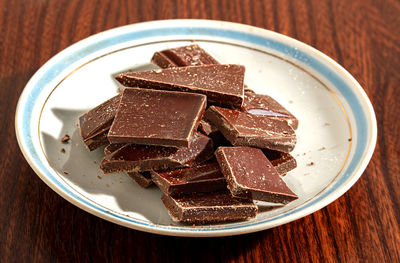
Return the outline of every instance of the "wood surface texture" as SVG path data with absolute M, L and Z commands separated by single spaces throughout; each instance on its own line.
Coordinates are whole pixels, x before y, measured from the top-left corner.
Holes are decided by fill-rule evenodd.
M 355 0 L 351 1 L 311 0 L 297 1 L 283 0 L 261 1 L 239 0 L 200 1 L 178 0 L 171 1 L 87 0 L 0 0 L 0 154 L 0 262 L 178 262 L 182 261 L 233 262 L 400 262 L 400 106 L 400 2 L 393 0 Z M 235 237 L 197 239 L 161 236 L 128 229 L 96 217 L 76 207 L 58 195 L 40 180 L 25 160 L 17 144 L 14 123 L 15 108 L 20 94 L 30 77 L 51 57 L 68 46 L 93 34 L 116 27 L 144 21 L 174 18 L 195 18 L 223 20 L 247 24 L 275 31 L 297 39 L 318 49 L 337 61 L 357 79 L 371 99 L 377 115 L 378 125 L 378 140 L 374 155 L 362 177 L 347 193 L 325 208 L 297 221 L 265 231 Z

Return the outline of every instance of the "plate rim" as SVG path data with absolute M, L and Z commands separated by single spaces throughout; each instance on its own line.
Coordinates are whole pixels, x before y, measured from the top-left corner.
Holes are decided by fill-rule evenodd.
M 304 217 L 326 206 L 344 194 L 360 177 L 371 159 L 376 144 L 377 134 L 377 124 L 374 109 L 364 90 L 354 77 L 335 61 L 316 49 L 302 42 L 284 35 L 265 29 L 242 24 L 215 20 L 181 19 L 171 19 L 169 20 L 159 20 L 127 25 L 107 30 L 88 37 L 64 49 L 50 59 L 43 65 L 38 70 L 31 78 L 26 85 L 20 96 L 17 106 L 15 118 L 15 129 L 19 146 L 26 160 L 38 176 L 53 190 L 71 203 L 88 212 L 106 220 L 134 229 L 152 233 L 176 236 L 222 236 L 244 234 L 258 231 L 284 224 Z M 157 28 L 166 29 L 168 24 L 181 24 L 183 22 L 200 27 L 209 27 L 221 30 L 227 29 L 240 31 L 247 29 L 256 35 L 263 32 L 269 34 L 279 41 L 281 38 L 285 41 L 294 43 L 312 54 L 313 57 L 321 57 L 328 61 L 329 65 L 333 66 L 340 72 L 340 76 L 344 76 L 352 83 L 353 91 L 360 93 L 361 97 L 356 96 L 364 101 L 366 108 L 362 107 L 365 111 L 366 115 L 366 119 L 370 121 L 372 126 L 370 132 L 369 140 L 370 144 L 366 147 L 357 169 L 346 182 L 346 183 L 318 202 L 291 215 L 286 216 L 282 219 L 275 220 L 275 223 L 265 227 L 266 222 L 260 222 L 259 224 L 251 226 L 245 225 L 239 228 L 223 229 L 224 228 L 214 230 L 208 229 L 201 231 L 188 231 L 192 229 L 185 228 L 181 230 L 177 227 L 172 227 L 162 228 L 155 224 L 148 226 L 142 226 L 135 223 L 122 220 L 113 214 L 108 214 L 91 207 L 70 195 L 51 181 L 41 170 L 37 165 L 27 149 L 25 149 L 24 140 L 21 127 L 21 113 L 25 105 L 22 105 L 22 101 L 26 96 L 29 89 L 33 87 L 36 80 L 42 72 L 46 72 L 54 63 L 58 59 L 85 44 L 89 44 L 97 38 L 101 38 L 106 39 L 111 37 L 113 33 L 123 32 L 126 30 L 138 31 L 142 28 Z M 180 28 L 191 28 L 190 25 L 183 26 L 179 25 Z

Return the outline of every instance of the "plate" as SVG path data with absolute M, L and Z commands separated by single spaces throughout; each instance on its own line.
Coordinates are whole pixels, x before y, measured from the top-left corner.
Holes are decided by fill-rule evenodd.
M 303 217 L 329 204 L 348 190 L 359 178 L 369 162 L 375 146 L 377 133 L 376 120 L 372 106 L 363 89 L 352 76 L 334 61 L 312 47 L 281 34 L 250 26 L 226 22 L 203 20 L 165 20 L 130 25 L 102 32 L 72 45 L 55 56 L 39 69 L 27 84 L 20 97 L 16 112 L 15 128 L 20 148 L 31 167 L 45 183 L 60 195 L 75 205 L 99 217 L 130 228 L 153 233 L 178 236 L 222 236 L 242 234 L 268 229 Z M 172 222 L 160 200 L 161 193 L 157 188 L 142 189 L 125 174 L 103 175 L 99 169 L 103 148 L 90 153 L 86 150 L 79 135 L 78 116 L 116 94 L 118 85 L 112 76 L 127 70 L 144 70 L 156 68 L 150 62 L 153 53 L 163 49 L 187 45 L 196 42 L 222 63 L 241 64 L 246 66 L 245 83 L 256 92 L 272 96 L 299 118 L 299 127 L 297 131 L 298 144 L 292 153 L 297 159 L 298 167 L 283 178 L 291 189 L 298 194 L 299 199 L 285 206 L 272 207 L 264 203 L 258 203 L 260 212 L 255 219 L 239 222 L 201 226 L 179 224 Z M 70 143 L 64 145 L 60 140 L 66 133 L 72 137 Z

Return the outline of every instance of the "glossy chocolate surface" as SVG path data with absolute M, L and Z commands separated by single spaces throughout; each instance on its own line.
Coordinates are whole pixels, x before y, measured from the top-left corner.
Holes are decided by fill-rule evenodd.
M 214 162 L 206 163 L 195 167 L 179 169 L 171 171 L 151 171 L 152 179 L 163 192 L 168 195 L 174 196 L 205 192 L 211 192 L 226 189 L 226 181 L 220 170 L 218 163 Z
M 276 170 L 260 149 L 248 147 L 219 147 L 215 154 L 222 171 L 227 181 L 228 188 L 234 196 L 276 203 L 283 203 L 285 204 L 298 198 L 297 195 L 291 191 L 284 181 L 281 178 Z
M 174 221 L 189 223 L 205 223 L 229 221 L 239 220 L 243 220 L 255 217 L 258 210 L 256 205 L 252 201 L 244 200 L 246 199 L 235 198 L 227 191 L 217 192 L 173 197 L 163 194 L 162 198 L 161 198 L 169 214 Z
M 261 148 L 266 148 L 285 152 L 289 152 L 294 149 L 296 142 L 296 136 L 294 131 L 290 125 L 284 120 L 267 118 L 235 110 L 234 110 L 212 106 L 205 112 L 205 117 L 214 124 L 231 143 L 236 146 L 251 146 Z
M 165 50 L 155 53 L 152 58 L 151 61 L 155 64 L 162 68 L 177 67 L 191 66 L 202 65 L 219 64 L 214 58 L 196 44 L 192 45 L 170 49 Z
M 172 90 L 206 94 L 208 102 L 223 106 L 240 107 L 242 104 L 244 96 L 244 88 L 243 84 L 245 69 L 242 65 L 227 65 L 208 65 L 194 66 L 171 68 L 137 72 L 129 72 L 120 74 L 115 78 L 123 85 L 129 87 L 138 87 L 147 89 Z
M 152 169 L 157 170 L 161 170 L 171 168 L 194 166 L 211 158 L 213 153 L 213 144 L 211 139 L 200 133 L 196 132 L 191 139 L 189 148 L 181 148 L 157 146 L 128 144 L 104 157 L 100 165 L 101 170 L 105 173 L 121 172 L 122 171 L 129 172 L 148 171 Z
M 278 172 L 280 175 L 284 175 L 297 167 L 297 163 L 294 157 L 288 153 L 270 150 L 266 149 L 262 149 L 265 155 Z
M 297 129 L 298 125 L 298 121 L 296 117 L 274 99 L 267 95 L 256 94 L 253 92 L 248 92 L 246 91 L 242 107 L 242 111 L 244 111 L 255 115 L 264 116 L 271 118 L 282 119 L 286 120 L 293 129 Z
M 118 108 L 121 96 L 117 95 L 84 114 L 79 117 L 80 134 L 85 144 L 90 151 L 94 150 L 103 145 L 107 143 L 106 136 L 109 129 L 114 119 L 117 108 Z
M 128 143 L 183 147 L 188 147 L 190 138 L 196 130 L 204 112 L 206 104 L 206 96 L 199 94 L 187 93 L 181 92 L 128 88 L 123 91 L 121 100 L 114 120 L 109 131 L 108 136 L 110 143 Z

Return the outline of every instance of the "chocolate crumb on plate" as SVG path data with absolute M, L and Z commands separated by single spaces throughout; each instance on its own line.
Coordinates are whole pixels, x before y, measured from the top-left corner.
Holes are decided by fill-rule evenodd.
M 66 133 L 62 139 L 61 137 L 61 142 L 64 143 L 68 143 L 70 140 L 71 139 L 69 135 L 67 134 Z

